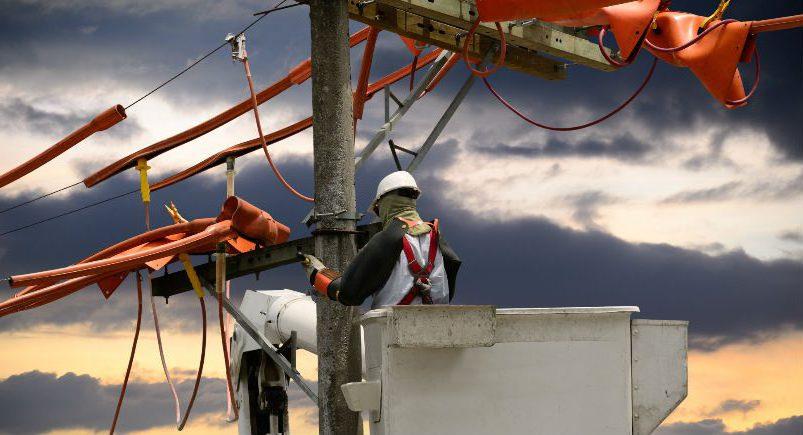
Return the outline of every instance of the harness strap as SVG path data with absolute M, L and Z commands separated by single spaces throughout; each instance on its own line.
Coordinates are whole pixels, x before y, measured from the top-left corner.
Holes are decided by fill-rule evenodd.
M 429 276 L 434 268 L 439 242 L 439 222 L 436 218 L 432 223 L 428 223 L 432 228 L 430 232 L 430 242 L 427 262 L 423 267 L 416 258 L 411 245 L 407 238 L 403 236 L 402 243 L 403 251 L 407 260 L 408 267 L 415 280 L 413 286 L 397 305 L 407 305 L 411 304 L 415 297 L 420 295 L 424 304 L 432 304 L 433 302 L 429 293 Z M 421 223 L 414 223 L 417 225 Z

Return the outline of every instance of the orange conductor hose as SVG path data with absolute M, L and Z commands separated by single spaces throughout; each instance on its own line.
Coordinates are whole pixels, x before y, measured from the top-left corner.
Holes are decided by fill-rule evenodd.
M 205 357 L 205 352 L 207 336 L 207 331 L 206 308 L 205 303 L 203 298 L 199 297 L 199 299 L 202 317 L 202 342 L 199 366 L 194 384 L 192 393 L 186 410 L 182 420 L 178 426 L 177 430 L 180 431 L 184 428 L 187 422 L 199 389 L 200 382 L 202 377 Z
M 129 360 L 116 407 L 111 427 L 109 431 L 110 435 L 114 433 L 116 427 L 129 380 L 136 351 L 138 339 L 140 331 L 142 314 L 142 279 L 138 270 L 136 276 L 138 304 L 137 318 L 134 338 L 132 344 Z

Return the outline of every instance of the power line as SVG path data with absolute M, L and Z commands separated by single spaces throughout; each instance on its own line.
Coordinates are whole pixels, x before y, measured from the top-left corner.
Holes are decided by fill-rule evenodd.
M 2 214 L 15 209 L 34 202 L 47 197 L 71 188 L 83 183 L 82 180 L 72 184 L 34 198 L 20 203 L 2 210 L 0 210 L 0 214 Z
M 188 66 L 158 86 L 125 107 L 126 110 L 156 92 L 182 75 L 230 43 L 226 42 L 228 41 L 222 43 Z M 287 9 L 301 5 L 302 3 L 298 3 L 286 6 L 280 6 L 288 0 L 283 0 L 273 8 L 253 15 L 260 15 L 256 19 L 235 35 L 235 37 L 240 35 L 255 25 L 269 14 L 281 10 Z
M 103 204 L 110 201 L 130 195 L 139 191 L 139 188 L 131 191 L 121 194 L 74 209 L 54 216 L 19 227 L 13 229 L 2 233 L 0 233 L 0 237 L 29 228 L 75 213 Z

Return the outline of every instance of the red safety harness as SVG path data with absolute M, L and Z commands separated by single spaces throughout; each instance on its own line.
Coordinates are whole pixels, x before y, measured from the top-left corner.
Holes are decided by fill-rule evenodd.
M 439 238 L 438 221 L 436 218 L 432 223 L 426 222 L 417 222 L 400 219 L 404 222 L 411 228 L 422 223 L 427 224 L 431 226 L 430 237 L 430 243 L 427 262 L 423 267 L 416 257 L 407 237 L 402 237 L 403 251 L 407 260 L 409 270 L 415 279 L 412 287 L 397 305 L 410 305 L 416 296 L 420 296 L 423 304 L 431 305 L 433 302 L 430 291 L 432 286 L 429 280 L 429 277 L 434 267 L 439 245 Z

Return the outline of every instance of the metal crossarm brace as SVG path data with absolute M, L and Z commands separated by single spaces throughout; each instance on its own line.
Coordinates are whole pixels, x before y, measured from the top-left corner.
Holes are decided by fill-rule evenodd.
M 450 54 L 448 51 L 443 51 L 434 62 L 427 72 L 423 79 L 417 83 L 414 89 L 407 97 L 401 105 L 380 128 L 355 160 L 355 170 L 358 170 L 382 142 L 387 139 L 388 135 L 392 130 L 395 124 L 405 115 L 418 99 L 432 80 L 445 64 Z
M 226 265 L 226 279 L 230 280 L 235 278 L 253 274 L 258 274 L 263 271 L 301 261 L 298 253 L 314 255 L 314 243 L 312 237 L 305 237 L 277 245 L 270 246 L 242 254 L 227 256 Z M 193 290 L 186 273 L 182 270 L 152 278 L 153 295 L 167 298 L 171 296 Z M 376 223 L 357 227 L 358 234 L 356 239 L 358 247 L 363 246 L 375 234 L 381 230 L 381 224 Z M 215 263 L 213 259 L 205 263 L 194 267 L 200 279 L 210 282 L 215 282 Z
M 458 108 L 462 103 L 475 82 L 476 76 L 470 73 L 468 77 L 464 82 L 460 89 L 433 129 L 430 134 L 417 152 L 414 158 L 408 166 L 406 170 L 411 173 L 415 171 L 431 149 L 435 142 L 440 136 Z M 477 65 L 480 69 L 492 56 L 492 52 L 490 49 L 486 54 L 484 60 Z

